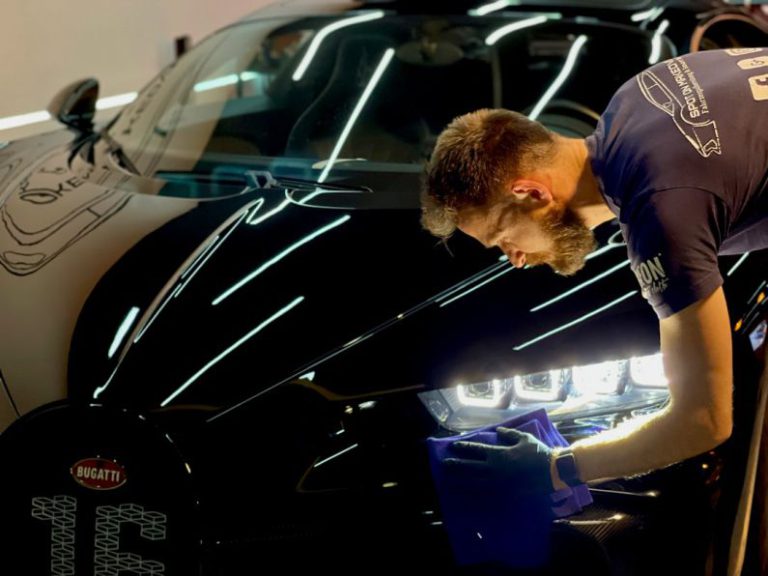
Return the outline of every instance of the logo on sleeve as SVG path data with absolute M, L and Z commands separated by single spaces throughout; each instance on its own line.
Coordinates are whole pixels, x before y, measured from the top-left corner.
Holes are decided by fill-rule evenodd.
M 735 56 L 759 52 L 763 50 L 763 48 L 733 48 L 729 49 L 726 49 L 725 52 L 730 55 Z
M 768 66 L 768 56 L 759 56 L 757 57 L 749 58 L 737 61 L 737 65 L 743 70 L 747 70 L 764 67 Z
M 753 97 L 756 101 L 768 100 L 768 74 L 764 74 L 760 75 L 749 77 L 749 82 Z
M 655 257 L 644 261 L 631 267 L 640 285 L 643 296 L 647 298 L 655 294 L 661 293 L 667 288 L 669 281 L 668 276 L 660 260 L 660 254 Z

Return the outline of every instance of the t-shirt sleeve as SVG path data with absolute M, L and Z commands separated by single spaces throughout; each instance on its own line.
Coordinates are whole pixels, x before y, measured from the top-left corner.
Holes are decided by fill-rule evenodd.
M 653 307 L 659 318 L 666 318 L 709 295 L 723 283 L 718 264 L 718 251 L 725 232 L 726 210 L 724 202 L 714 194 L 705 190 L 693 188 L 676 188 L 660 191 L 637 199 L 623 225 L 632 270 L 640 285 L 642 294 Z

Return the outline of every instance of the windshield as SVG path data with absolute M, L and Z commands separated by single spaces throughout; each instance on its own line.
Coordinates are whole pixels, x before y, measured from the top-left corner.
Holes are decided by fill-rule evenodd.
M 162 171 L 212 172 L 224 165 L 239 165 L 321 181 L 339 176 L 340 171 L 420 173 L 440 131 L 456 116 L 478 108 L 503 107 L 528 113 L 560 133 L 582 137 L 591 131 L 599 114 L 619 84 L 646 66 L 654 50 L 649 34 L 637 29 L 567 20 L 558 14 L 471 16 L 391 16 L 382 11 L 368 10 L 330 17 L 322 16 L 244 22 L 215 34 L 155 79 L 113 125 L 109 133 L 144 176 Z M 657 57 L 665 56 L 666 44 L 661 52 L 656 46 Z

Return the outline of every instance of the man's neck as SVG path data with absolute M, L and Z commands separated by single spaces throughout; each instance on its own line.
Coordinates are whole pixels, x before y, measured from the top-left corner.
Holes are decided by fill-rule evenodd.
M 593 173 L 585 139 L 559 137 L 558 144 L 560 148 L 557 161 L 558 168 L 565 183 L 563 190 L 565 196 L 564 200 L 583 220 L 588 227 L 593 228 L 616 217 L 610 209 L 600 189 L 597 179 Z

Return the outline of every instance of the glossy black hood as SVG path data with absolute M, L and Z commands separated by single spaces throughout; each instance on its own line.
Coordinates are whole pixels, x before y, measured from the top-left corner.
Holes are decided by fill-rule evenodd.
M 94 291 L 81 315 L 70 362 L 70 382 L 79 395 L 145 405 L 200 404 L 225 407 L 282 383 L 304 379 L 337 395 L 363 396 L 372 392 L 409 387 L 441 387 L 583 362 L 653 351 L 656 346 L 655 317 L 639 296 L 622 244 L 607 244 L 619 236 L 610 224 L 599 231 L 606 248 L 573 278 L 558 277 L 549 268 L 517 270 L 471 240 L 457 235 L 445 246 L 420 228 L 417 194 L 403 196 L 394 207 L 391 198 L 376 202 L 375 194 L 337 195 L 313 206 L 287 201 L 283 189 L 250 192 L 229 200 L 202 204 L 143 239 L 111 269 Z M 611 269 L 615 270 L 572 296 L 531 313 L 532 309 Z M 128 315 L 129 320 L 117 352 L 114 342 Z

